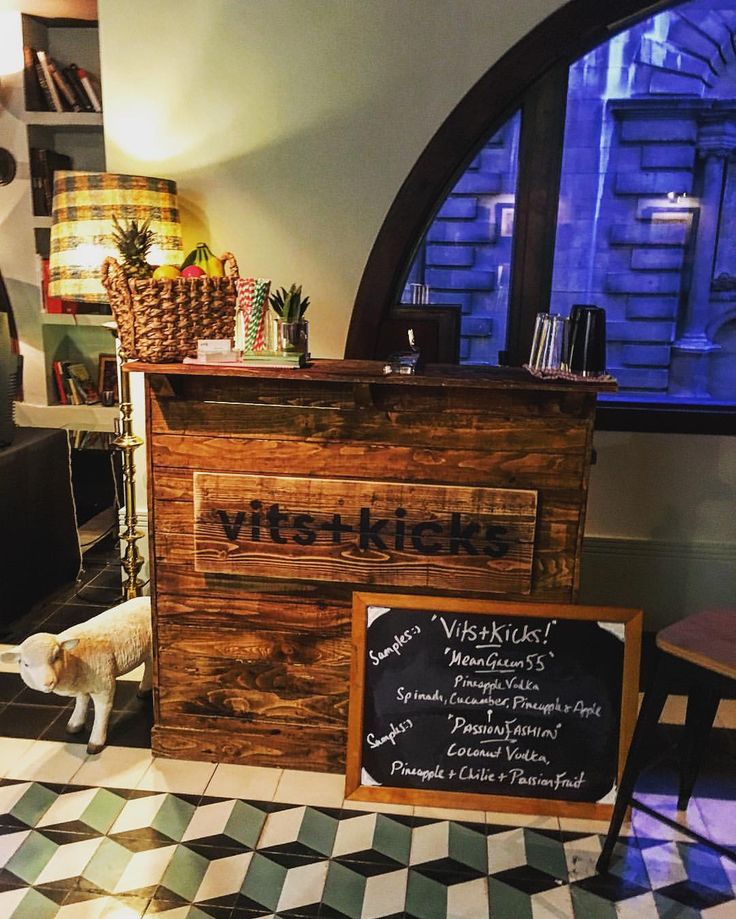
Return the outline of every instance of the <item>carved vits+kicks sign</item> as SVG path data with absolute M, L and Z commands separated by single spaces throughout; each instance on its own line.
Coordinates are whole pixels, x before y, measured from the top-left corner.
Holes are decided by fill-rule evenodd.
M 536 491 L 276 476 L 194 473 L 194 512 L 195 568 L 198 572 L 237 574 L 253 577 L 318 580 L 346 583 L 469 590 L 493 593 L 530 593 L 537 503 Z

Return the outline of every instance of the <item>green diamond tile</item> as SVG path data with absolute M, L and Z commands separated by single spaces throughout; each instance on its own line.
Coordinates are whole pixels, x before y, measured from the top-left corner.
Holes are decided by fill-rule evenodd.
M 4 867 L 15 875 L 28 883 L 32 884 L 49 861 L 58 848 L 57 844 L 47 838 L 37 831 L 31 831 L 28 836 L 13 854 Z
M 615 904 L 600 897 L 574 884 L 570 886 L 574 911 L 576 916 L 585 917 L 585 919 L 616 919 L 617 911 Z M 677 919 L 673 915 L 667 919 Z
M 108 789 L 101 788 L 81 815 L 80 821 L 101 833 L 105 833 L 113 824 L 125 805 L 126 800 Z
M 34 782 L 9 813 L 29 826 L 34 826 L 41 817 L 57 799 L 57 794 L 44 786 Z
M 94 855 L 83 870 L 82 877 L 97 888 L 104 891 L 112 891 L 122 875 L 132 856 L 129 850 L 110 839 L 104 839 Z
M 331 855 L 337 831 L 338 821 L 311 807 L 306 807 L 305 812 L 298 835 L 298 841 L 312 849 L 326 856 Z
M 162 878 L 160 884 L 187 900 L 193 900 L 210 863 L 208 859 L 183 845 L 178 845 Z
M 222 833 L 250 848 L 255 847 L 266 819 L 266 813 L 246 802 L 236 800 L 235 805 Z
M 279 901 L 288 869 L 279 865 L 257 852 L 253 856 L 241 890 L 244 895 L 258 903 L 270 909 L 275 910 Z
M 564 846 L 562 841 L 533 831 L 529 829 L 524 829 L 525 850 L 528 864 L 543 872 L 565 881 L 568 879 L 568 872 Z
M 373 848 L 377 851 L 388 856 L 403 865 L 408 865 L 411 846 L 411 828 L 394 820 L 382 814 L 377 814 L 373 843 Z
M 163 802 L 151 824 L 153 828 L 169 837 L 169 838 L 180 842 L 196 808 L 190 803 L 173 794 L 168 794 Z
M 488 853 L 486 836 L 482 833 L 451 821 L 449 827 L 448 856 L 456 861 L 469 866 L 484 873 L 488 871 Z
M 11 915 L 8 919 L 51 919 L 58 914 L 59 907 L 57 903 L 47 897 L 39 891 L 30 889 L 26 895 L 17 906 Z
M 531 896 L 490 876 L 488 880 L 489 890 L 490 914 L 494 919 L 533 919 L 532 904 Z M 584 914 L 587 919 L 593 919 Z
M 360 875 L 337 862 L 331 862 L 329 867 L 322 898 L 323 903 L 337 910 L 354 919 L 360 919 L 361 915 L 366 886 L 366 878 Z
M 408 915 L 417 919 L 447 919 L 447 889 L 445 885 L 411 870 L 410 869 L 408 878 L 405 911 Z

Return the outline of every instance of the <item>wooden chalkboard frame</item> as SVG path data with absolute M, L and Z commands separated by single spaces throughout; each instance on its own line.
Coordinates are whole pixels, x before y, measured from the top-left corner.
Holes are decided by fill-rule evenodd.
M 624 624 L 624 652 L 617 774 L 619 783 L 632 735 L 638 708 L 639 675 L 643 613 L 638 609 L 530 602 L 489 601 L 441 596 L 354 592 L 353 599 L 352 650 L 345 794 L 346 799 L 400 804 L 606 820 L 611 816 L 613 803 L 567 801 L 545 798 L 502 796 L 440 790 L 364 785 L 361 781 L 364 705 L 366 682 L 365 669 L 368 607 L 376 606 L 400 609 L 421 609 L 431 613 L 465 613 L 620 623 Z

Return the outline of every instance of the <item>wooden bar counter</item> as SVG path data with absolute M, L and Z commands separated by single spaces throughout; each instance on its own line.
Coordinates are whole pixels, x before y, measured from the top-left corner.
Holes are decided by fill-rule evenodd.
M 153 752 L 162 755 L 339 772 L 344 770 L 349 689 L 351 597 L 354 590 L 573 603 L 577 595 L 596 394 L 601 385 L 538 381 L 520 369 L 430 367 L 417 376 L 383 375 L 380 362 L 324 361 L 300 370 L 192 365 L 126 365 L 146 375 L 149 512 L 156 671 Z

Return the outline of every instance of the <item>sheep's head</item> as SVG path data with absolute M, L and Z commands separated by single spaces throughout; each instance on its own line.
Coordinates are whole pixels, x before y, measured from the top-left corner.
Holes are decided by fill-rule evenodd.
M 78 643 L 78 639 L 59 640 L 57 636 L 47 633 L 37 633 L 24 640 L 20 645 L 13 649 L 0 654 L 0 660 L 6 663 L 18 662 L 21 678 L 30 688 L 44 692 L 52 692 L 58 683 L 63 663 L 64 651 L 73 649 Z

